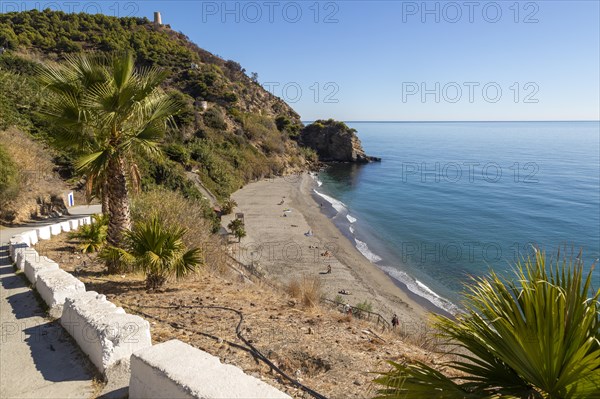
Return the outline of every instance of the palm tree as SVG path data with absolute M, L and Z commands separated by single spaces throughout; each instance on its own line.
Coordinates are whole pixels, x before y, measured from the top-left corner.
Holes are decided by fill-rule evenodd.
M 238 237 L 238 242 L 241 242 L 241 238 L 245 237 L 246 236 L 246 232 L 245 230 L 243 221 L 240 219 L 233 219 L 228 225 L 228 227 L 234 235 L 237 239 Z
M 442 335 L 464 349 L 456 354 L 460 359 L 447 365 L 467 375 L 460 377 L 462 384 L 421 363 L 401 364 L 390 362 L 394 369 L 380 374 L 373 382 L 381 386 L 376 397 L 382 399 L 441 398 L 510 398 L 579 399 L 600 397 L 600 289 L 593 293 L 591 270 L 585 278 L 580 257 L 568 260 L 557 258 L 546 263 L 546 253 L 536 252 L 535 258 L 527 258 L 517 264 L 515 281 L 503 282 L 493 271 L 488 278 L 477 279 L 469 287 L 466 296 L 466 313 L 458 315 L 455 320 L 438 315 L 436 324 Z
M 109 218 L 107 242 L 114 247 L 123 247 L 123 233 L 131 228 L 129 188 L 138 186 L 140 177 L 134 158 L 137 153 L 156 157 L 162 155 L 158 144 L 174 114 L 178 111 L 179 104 L 161 90 L 160 85 L 166 77 L 166 73 L 155 67 L 135 68 L 133 56 L 129 53 L 116 56 L 80 55 L 67 58 L 65 63 L 60 65 L 45 65 L 40 72 L 40 79 L 52 93 L 43 112 L 55 125 L 61 128 L 56 138 L 67 145 L 79 148 L 83 154 L 76 162 L 77 170 L 86 177 L 91 189 L 97 179 L 102 197 L 107 196 Z M 109 262 L 109 272 L 114 271 L 115 266 Z
M 200 248 L 187 249 L 182 238 L 186 233 L 186 229 L 178 227 L 165 227 L 159 218 L 155 216 L 148 221 L 137 223 L 132 230 L 126 233 L 126 249 L 112 248 L 105 252 L 103 256 L 117 258 L 122 262 L 130 264 L 134 269 L 146 273 L 146 289 L 154 289 L 163 285 L 173 274 L 178 279 L 196 270 L 197 266 L 204 262 Z

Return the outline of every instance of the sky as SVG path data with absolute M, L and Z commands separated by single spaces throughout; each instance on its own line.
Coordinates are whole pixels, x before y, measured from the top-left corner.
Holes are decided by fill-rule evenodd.
M 100 11 L 108 15 L 152 17 L 154 11 L 160 11 L 164 23 L 185 34 L 199 46 L 224 58 L 236 60 L 249 72 L 256 72 L 263 87 L 285 100 L 307 121 L 329 117 L 347 121 L 370 120 L 384 121 L 425 120 L 600 120 L 600 10 L 599 1 L 363 1 L 177 1 L 108 1 L 91 2 L 38 2 L 35 7 L 94 12 Z M 2 12 L 11 3 L 1 0 Z

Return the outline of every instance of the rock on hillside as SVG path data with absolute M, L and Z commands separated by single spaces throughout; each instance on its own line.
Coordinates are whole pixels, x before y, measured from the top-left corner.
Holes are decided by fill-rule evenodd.
M 349 127 L 344 123 L 331 119 L 327 120 L 319 120 L 305 127 L 301 132 L 300 141 L 302 145 L 311 148 L 317 152 L 320 161 L 325 162 L 349 162 L 364 163 L 380 161 L 380 158 L 373 157 L 366 155 L 356 134 L 356 130 Z

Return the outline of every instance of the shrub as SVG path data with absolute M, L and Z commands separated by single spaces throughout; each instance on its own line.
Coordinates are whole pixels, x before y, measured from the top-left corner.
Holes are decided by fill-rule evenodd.
M 224 117 L 220 109 L 216 107 L 212 107 L 207 110 L 203 115 L 203 119 L 205 124 L 210 127 L 219 130 L 225 130 L 227 127 Z
M 183 164 L 187 164 L 190 159 L 190 155 L 188 151 L 185 146 L 179 143 L 173 143 L 165 146 L 164 149 L 165 154 L 172 160 Z
M 232 213 L 233 209 L 237 206 L 237 202 L 234 200 L 230 198 L 223 203 L 223 204 L 221 208 L 222 214 L 227 215 Z
M 238 101 L 238 97 L 235 93 L 231 92 L 226 92 L 228 93 L 223 94 L 222 99 L 224 101 L 227 103 L 229 103 L 233 104 Z
M 300 154 L 309 162 L 312 163 L 316 163 L 318 160 L 318 156 L 317 152 L 313 149 L 308 147 L 299 147 Z
M 291 125 L 291 123 L 290 119 L 285 116 L 278 116 L 275 120 L 276 125 L 278 130 L 282 132 L 286 131 Z
M 354 306 L 359 310 L 359 312 L 365 311 L 367 312 L 371 312 L 373 311 L 373 307 L 372 303 L 366 300 L 365 301 L 358 303 Z
M 175 226 L 166 226 L 157 215 L 146 221 L 142 221 L 135 224 L 133 229 L 126 233 L 126 249 L 111 247 L 103 257 L 112 259 L 119 258 L 120 262 L 131 265 L 133 269 L 146 273 L 146 289 L 156 289 L 165 284 L 170 277 L 174 276 L 179 279 L 197 270 L 198 266 L 204 263 L 200 248 L 193 248 L 188 250 L 183 239 L 187 229 Z
M 228 225 L 228 227 L 237 239 L 238 237 L 238 242 L 242 240 L 240 239 L 246 236 L 246 232 L 245 230 L 243 221 L 240 219 L 233 219 Z
M 214 213 L 207 201 L 187 198 L 181 193 L 161 188 L 157 188 L 149 191 L 140 193 L 133 198 L 131 208 L 132 218 L 135 223 L 150 219 L 155 214 L 159 214 L 164 225 L 168 227 L 177 226 L 185 228 L 186 232 L 183 238 L 186 245 L 192 247 L 201 247 L 213 241 L 213 237 L 211 237 L 211 230 L 213 225 Z
M 94 215 L 92 218 L 92 223 L 87 225 L 82 226 L 75 232 L 70 233 L 69 237 L 78 241 L 79 241 L 78 248 L 82 253 L 91 253 L 100 251 L 106 243 L 108 223 L 108 215 Z
M 17 166 L 9 155 L 1 145 L 0 147 L 0 207 L 3 207 L 7 203 L 16 197 L 19 192 L 20 180 Z
M 303 276 L 301 280 L 293 280 L 288 284 L 287 289 L 288 294 L 294 298 L 299 299 L 305 307 L 317 307 L 322 296 L 322 287 L 321 280 L 316 277 Z

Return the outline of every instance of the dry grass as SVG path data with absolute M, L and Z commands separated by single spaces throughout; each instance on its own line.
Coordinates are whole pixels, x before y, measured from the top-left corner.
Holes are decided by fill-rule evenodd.
M 185 198 L 182 194 L 168 190 L 157 189 L 139 194 L 134 198 L 132 205 L 132 215 L 135 220 L 147 220 L 156 214 L 169 226 L 176 226 L 185 228 L 187 232 L 184 236 L 184 242 L 189 247 L 197 247 L 202 248 L 206 266 L 209 270 L 221 274 L 226 273 L 228 269 L 226 252 L 218 238 L 209 233 L 210 229 L 203 215 L 203 209 L 197 201 Z
M 4 222 L 17 223 L 48 214 L 54 210 L 65 212 L 63 197 L 70 189 L 53 170 L 55 166 L 52 161 L 53 153 L 51 149 L 34 140 L 27 134 L 15 128 L 10 128 L 5 131 L 0 131 L 0 141 L 15 163 L 19 171 L 19 179 L 20 183 L 19 192 L 14 200 L 3 207 L 0 217 Z
M 292 297 L 299 300 L 305 307 L 318 307 L 323 294 L 321 281 L 316 277 L 308 276 L 304 276 L 299 280 L 295 279 L 290 282 L 286 288 L 287 293 Z
M 340 313 L 339 309 L 323 305 L 317 308 L 305 308 L 296 301 L 289 301 L 289 290 L 276 290 L 264 283 L 249 284 L 214 274 L 200 273 L 180 281 L 170 282 L 163 290 L 145 291 L 144 276 L 134 274 L 116 275 L 104 275 L 104 264 L 98 261 L 93 254 L 89 256 L 75 253 L 77 247 L 64 235 L 60 235 L 41 244 L 40 250 L 86 284 L 87 289 L 102 293 L 118 306 L 124 306 L 128 313 L 137 313 L 150 322 L 153 342 L 162 342 L 172 339 L 179 339 L 216 356 L 223 362 L 235 365 L 296 398 L 309 398 L 252 356 L 227 342 L 242 344 L 235 332 L 240 318 L 230 308 L 243 313 L 242 335 L 285 372 L 329 398 L 360 399 L 372 398 L 374 394 L 369 388 L 374 375 L 369 372 L 390 368 L 386 361 L 407 362 L 419 360 L 442 371 L 441 361 L 448 359 L 407 343 L 397 331 L 383 331 L 374 323 Z M 296 285 L 300 294 L 305 291 L 315 291 L 315 285 L 308 279 L 299 279 Z

